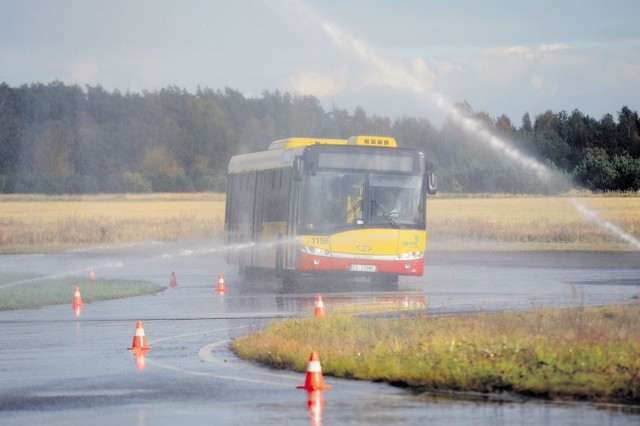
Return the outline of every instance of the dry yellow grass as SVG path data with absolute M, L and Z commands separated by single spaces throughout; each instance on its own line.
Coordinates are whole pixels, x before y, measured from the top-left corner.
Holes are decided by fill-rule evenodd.
M 172 240 L 184 237 L 219 236 L 223 228 L 225 194 L 149 194 L 143 195 L 54 196 L 0 196 L 0 251 L 8 252 L 55 249 L 109 243 L 149 240 Z
M 172 240 L 183 238 L 220 236 L 224 228 L 224 194 L 201 193 L 192 194 L 97 195 L 87 196 L 0 195 L 0 253 L 68 248 L 79 246 L 149 240 Z M 518 250 L 629 250 L 630 246 L 589 222 L 574 208 L 570 197 L 539 197 L 485 196 L 462 198 L 448 198 L 445 194 L 429 198 L 427 213 L 430 249 Z M 597 196 L 581 194 L 575 198 L 602 218 L 611 221 L 636 238 L 640 238 L 640 196 Z
M 511 197 L 443 198 L 433 197 L 428 202 L 428 225 L 431 247 L 448 248 L 535 249 L 560 250 L 624 250 L 630 248 L 627 244 L 587 220 L 575 207 L 571 197 Z M 629 234 L 640 239 L 640 197 L 618 196 L 581 196 L 574 199 L 597 214 L 601 219 L 612 222 Z

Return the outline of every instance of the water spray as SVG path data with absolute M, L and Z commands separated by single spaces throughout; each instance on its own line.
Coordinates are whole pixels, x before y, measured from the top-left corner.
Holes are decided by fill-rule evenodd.
M 396 62 L 387 60 L 375 54 L 365 43 L 337 25 L 325 19 L 309 6 L 297 0 L 287 0 L 311 21 L 316 23 L 327 35 L 336 46 L 350 54 L 359 57 L 370 68 L 383 75 L 395 88 L 409 90 L 416 94 L 419 98 L 427 101 L 449 116 L 453 122 L 466 131 L 472 133 L 481 142 L 515 162 L 524 168 L 533 172 L 541 181 L 548 181 L 555 177 L 562 180 L 545 165 L 514 148 L 508 141 L 496 135 L 482 123 L 478 120 L 465 114 L 450 101 L 446 96 L 431 89 L 432 74 L 423 72 L 419 75 Z M 640 250 L 640 241 L 610 222 L 601 220 L 596 213 L 572 199 L 573 206 L 589 221 L 614 236 L 621 239 Z
M 619 227 L 611 222 L 602 219 L 594 212 L 573 198 L 572 197 L 571 201 L 576 210 L 584 216 L 588 220 L 604 230 L 633 246 L 640 251 L 640 240 L 625 232 Z
M 288 238 L 275 241 L 255 243 L 257 242 L 240 243 L 221 247 L 213 247 L 204 249 L 190 250 L 181 250 L 178 254 L 172 253 L 165 253 L 148 259 L 144 261 L 137 260 L 138 264 L 160 260 L 165 260 L 177 257 L 192 257 L 213 254 L 220 254 L 246 250 L 250 248 L 261 249 L 269 249 L 281 244 L 298 241 L 294 238 L 292 239 Z M 48 275 L 14 281 L 0 284 L 0 288 L 6 288 L 45 281 L 49 280 L 65 278 L 79 275 L 86 272 L 87 268 L 81 268 Z M 96 269 L 124 268 L 128 265 L 122 261 L 116 261 L 96 266 Z

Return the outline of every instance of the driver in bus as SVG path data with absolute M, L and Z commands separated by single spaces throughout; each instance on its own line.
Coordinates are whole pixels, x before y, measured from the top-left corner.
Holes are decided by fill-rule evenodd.
M 338 188 L 334 187 L 329 190 L 329 194 L 324 203 L 323 210 L 324 218 L 325 222 L 330 223 L 336 223 L 344 216 L 345 212 L 345 208 L 344 201 L 340 197 Z
M 395 218 L 400 216 L 402 211 L 401 204 L 397 196 L 397 191 L 390 187 L 386 187 L 381 189 L 379 199 L 376 200 L 378 208 L 378 215 L 387 215 Z

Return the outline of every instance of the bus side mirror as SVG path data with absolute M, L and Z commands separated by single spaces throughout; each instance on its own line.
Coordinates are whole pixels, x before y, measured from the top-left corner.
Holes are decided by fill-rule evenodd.
M 436 177 L 434 172 L 428 172 L 426 176 L 427 184 L 427 192 L 429 195 L 433 195 L 437 193 L 437 186 Z
M 301 181 L 303 178 L 303 162 L 301 157 L 300 156 L 296 156 L 293 160 L 292 167 L 293 172 L 292 175 L 293 180 L 297 181 Z

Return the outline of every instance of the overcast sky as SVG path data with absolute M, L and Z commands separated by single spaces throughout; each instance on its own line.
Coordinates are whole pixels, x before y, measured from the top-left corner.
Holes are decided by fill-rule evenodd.
M 447 110 L 439 105 L 466 100 L 477 111 L 487 111 L 493 118 L 505 113 L 518 127 L 525 111 L 533 117 L 545 111 L 578 110 L 599 120 L 606 112 L 616 115 L 623 105 L 640 110 L 640 0 L 544 0 L 538 1 L 404 0 L 201 0 L 0 0 L 0 81 L 13 86 L 58 80 L 67 84 L 100 85 L 109 91 L 150 91 L 174 85 L 194 93 L 198 86 L 215 89 L 234 88 L 248 97 L 260 97 L 264 90 L 315 95 L 327 110 L 334 106 L 352 112 L 359 105 L 369 113 L 394 118 L 404 116 L 427 118 L 438 127 Z

